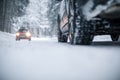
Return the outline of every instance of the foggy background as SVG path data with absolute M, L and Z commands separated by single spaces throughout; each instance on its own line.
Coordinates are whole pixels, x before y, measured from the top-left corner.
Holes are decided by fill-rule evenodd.
M 57 26 L 56 22 L 56 18 L 59 8 L 58 10 L 59 4 L 60 3 L 55 0 L 0 0 L 0 30 L 5 32 L 14 33 L 21 27 L 26 27 L 26 28 L 30 29 L 33 35 L 33 36 L 38 37 L 45 36 L 49 36 L 53 37 L 52 36 L 56 35 L 56 26 Z

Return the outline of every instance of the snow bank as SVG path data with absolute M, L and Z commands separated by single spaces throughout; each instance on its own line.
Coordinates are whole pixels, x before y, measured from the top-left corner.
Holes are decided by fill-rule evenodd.
M 1 32 L 0 30 L 0 38 L 1 36 L 0 40 L 1 41 L 4 42 L 2 41 L 7 42 L 13 40 L 14 34 L 7 33 L 5 32 Z M 3 43 L 0 42 L 0 43 L 1 44 Z

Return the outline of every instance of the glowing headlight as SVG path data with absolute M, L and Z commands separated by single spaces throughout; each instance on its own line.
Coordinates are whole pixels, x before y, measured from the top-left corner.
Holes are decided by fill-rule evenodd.
M 19 36 L 20 34 L 21 33 L 16 33 L 16 36 Z
M 28 37 L 32 36 L 31 35 L 30 32 L 27 32 L 26 35 Z

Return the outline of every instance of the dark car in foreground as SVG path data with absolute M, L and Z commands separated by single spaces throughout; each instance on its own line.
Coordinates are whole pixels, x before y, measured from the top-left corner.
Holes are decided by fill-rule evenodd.
M 93 40 L 94 36 L 99 35 L 110 35 L 113 42 L 114 41 L 118 41 L 120 33 L 120 0 L 58 0 L 56 1 L 61 1 L 60 4 L 60 12 L 59 12 L 57 20 L 58 24 L 58 42 L 67 42 L 68 38 L 70 42 L 72 44 L 89 45 L 90 45 Z
M 24 28 L 20 28 L 16 33 L 16 41 L 17 41 L 21 39 L 28 39 L 30 42 L 31 38 L 31 34 L 29 30 Z

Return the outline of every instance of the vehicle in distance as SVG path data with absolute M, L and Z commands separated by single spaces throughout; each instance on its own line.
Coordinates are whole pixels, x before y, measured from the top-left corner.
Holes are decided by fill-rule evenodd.
M 87 45 L 90 45 L 92 43 L 94 36 L 99 35 L 110 35 L 113 42 L 114 41 L 118 41 L 120 33 L 120 0 L 58 0 L 56 1 L 60 1 L 60 10 L 57 18 L 58 26 L 58 42 L 67 42 L 68 38 L 71 44 Z
M 31 41 L 31 34 L 29 30 L 25 28 L 20 28 L 16 33 L 16 41 L 20 40 L 21 39 L 29 39 L 27 40 Z

